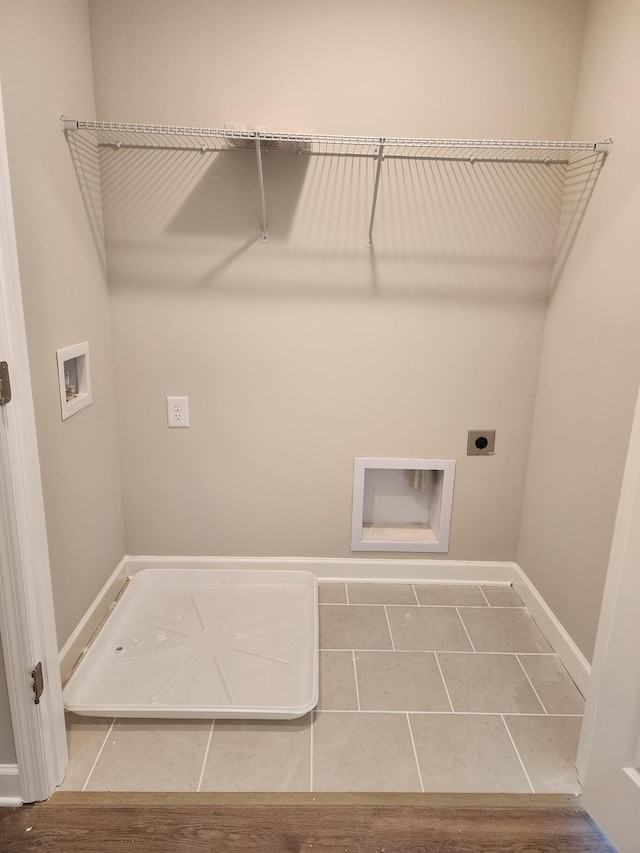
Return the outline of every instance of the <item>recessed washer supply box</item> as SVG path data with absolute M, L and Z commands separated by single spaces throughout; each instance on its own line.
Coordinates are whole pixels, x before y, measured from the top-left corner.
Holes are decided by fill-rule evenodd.
M 351 551 L 383 551 L 448 552 L 452 508 L 455 459 L 368 458 L 360 457 L 355 459 L 352 519 Z
M 148 569 L 133 575 L 104 624 L 64 686 L 63 697 L 66 709 L 81 715 L 117 717 L 291 719 L 307 714 L 318 702 L 318 661 L 317 580 L 311 572 L 290 570 Z
M 57 350 L 58 379 L 62 420 L 66 419 L 92 403 L 92 394 L 89 341 L 80 343 Z

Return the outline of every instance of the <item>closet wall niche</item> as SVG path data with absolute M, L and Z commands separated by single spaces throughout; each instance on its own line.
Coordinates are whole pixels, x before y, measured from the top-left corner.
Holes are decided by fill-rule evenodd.
M 62 124 L 96 238 L 108 267 L 115 368 L 118 377 L 123 495 L 130 553 L 350 556 L 354 457 L 457 459 L 456 482 L 447 559 L 513 559 L 517 540 L 542 332 L 550 288 L 562 265 L 610 147 L 609 143 L 368 137 L 173 127 L 64 119 Z M 499 454 L 480 461 L 466 457 L 467 433 L 479 424 L 491 424 L 501 435 Z M 168 433 L 163 408 L 167 394 L 189 396 L 190 429 Z

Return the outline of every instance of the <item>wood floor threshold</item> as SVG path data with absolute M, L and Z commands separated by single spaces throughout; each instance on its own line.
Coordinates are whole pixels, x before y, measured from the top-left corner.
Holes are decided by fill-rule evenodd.
M 129 853 L 136 850 L 146 853 L 526 853 L 616 853 L 581 806 L 579 797 L 570 795 L 488 794 L 318 793 L 273 793 L 57 792 L 46 802 L 0 810 L 0 850 L 4 853 Z
M 356 792 L 350 793 L 266 792 L 262 793 L 200 792 L 57 792 L 47 801 L 37 807 L 80 807 L 133 808 L 159 806 L 195 807 L 202 806 L 309 806 L 346 807 L 351 806 L 428 808 L 433 809 L 545 809 L 582 810 L 580 795 L 566 794 L 538 794 L 412 793 Z

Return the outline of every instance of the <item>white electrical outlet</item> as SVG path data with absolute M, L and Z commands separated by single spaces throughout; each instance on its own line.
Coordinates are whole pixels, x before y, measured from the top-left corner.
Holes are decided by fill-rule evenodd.
M 189 427 L 189 420 L 188 397 L 166 396 L 167 408 L 167 420 L 169 428 L 182 428 Z

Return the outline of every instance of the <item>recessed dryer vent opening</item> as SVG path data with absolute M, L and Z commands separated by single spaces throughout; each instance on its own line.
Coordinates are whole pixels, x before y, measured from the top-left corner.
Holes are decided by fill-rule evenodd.
M 383 551 L 446 552 L 448 548 L 453 492 L 455 460 L 357 458 L 355 461 L 351 547 L 353 551 Z
M 303 715 L 316 706 L 318 695 L 317 583 L 310 571 L 203 569 L 148 569 L 134 575 L 62 690 L 65 708 L 80 715 L 119 717 L 292 719 Z

